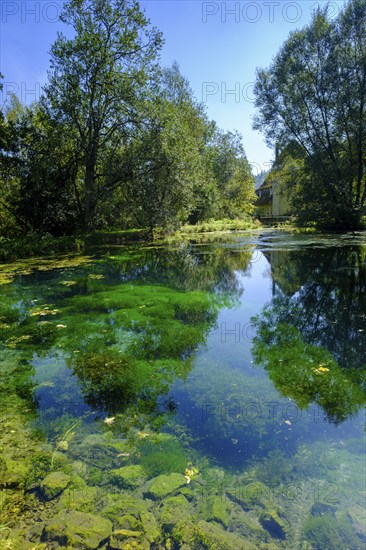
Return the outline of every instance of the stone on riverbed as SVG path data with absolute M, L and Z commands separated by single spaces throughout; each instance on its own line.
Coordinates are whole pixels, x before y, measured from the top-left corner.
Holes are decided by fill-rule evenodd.
M 202 508 L 202 512 L 203 518 L 207 521 L 215 521 L 222 524 L 223 526 L 227 527 L 229 520 L 229 516 L 226 503 L 224 502 L 222 498 L 216 495 L 214 495 L 207 498 L 203 504 Z
M 174 527 L 177 522 L 177 518 L 182 519 L 186 518 L 188 520 L 191 516 L 191 507 L 189 503 L 185 497 L 181 494 L 177 496 L 170 497 L 163 501 L 163 504 L 159 520 L 162 526 L 164 531 L 171 531 Z
M 268 511 L 262 513 L 259 519 L 262 525 L 273 537 L 281 539 L 286 539 L 286 525 L 281 519 L 275 511 Z
M 127 489 L 132 489 L 137 487 L 142 484 L 142 483 L 146 477 L 144 471 L 143 467 L 139 465 L 130 465 L 115 469 L 110 471 L 110 481 L 114 484 Z
M 186 523 L 183 519 L 183 522 L 178 522 L 174 528 L 172 534 L 175 541 L 179 544 L 181 549 L 185 545 L 189 548 L 206 548 L 232 550 L 255 550 L 258 548 L 239 535 L 225 530 L 221 525 L 200 520 L 194 523 L 190 522 Z
M 47 523 L 43 531 L 42 538 L 42 542 L 57 542 L 62 546 L 66 546 L 83 550 L 95 550 L 106 539 L 112 534 L 112 524 L 109 520 L 96 515 L 77 511 L 63 511 L 59 513 Z
M 114 550 L 150 550 L 150 544 L 141 531 L 135 531 L 126 529 L 122 529 L 113 532 L 109 540 L 109 549 Z
M 177 473 L 172 473 L 170 474 L 163 474 L 158 476 L 153 479 L 149 488 L 146 493 L 147 497 L 154 499 L 154 500 L 163 498 L 177 491 L 182 486 L 186 485 L 186 481 L 185 477 L 181 474 Z
M 161 539 L 161 533 L 156 519 L 154 515 L 150 512 L 146 511 L 147 512 L 140 512 L 140 517 L 141 523 L 145 533 L 148 540 L 151 544 L 158 543 Z
M 52 500 L 63 492 L 70 484 L 72 480 L 71 476 L 68 475 L 61 471 L 57 471 L 49 474 L 42 480 L 39 486 L 41 492 L 45 500 Z

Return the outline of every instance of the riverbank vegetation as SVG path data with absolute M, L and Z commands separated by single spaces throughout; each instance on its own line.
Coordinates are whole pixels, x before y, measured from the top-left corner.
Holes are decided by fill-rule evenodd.
M 82 250 L 93 235 L 105 235 L 115 229 L 117 242 L 143 235 L 146 240 L 180 230 L 189 233 L 248 229 L 257 225 L 253 220 L 254 178 L 238 131 L 222 131 L 208 116 L 175 62 L 171 67 L 161 67 L 159 57 L 164 37 L 149 23 L 136 1 L 112 0 L 68 0 L 60 17 L 67 29 L 67 35 L 60 34 L 52 46 L 49 76 L 39 101 L 25 106 L 14 96 L 8 98 L 0 118 L 0 260 Z M 257 113 L 254 126 L 265 133 L 268 143 L 276 147 L 277 155 L 271 174 L 291 196 L 293 223 L 308 228 L 346 230 L 364 227 L 366 207 L 366 40 L 365 36 L 366 6 L 364 0 L 351 0 L 336 19 L 330 19 L 326 9 L 317 11 L 308 26 L 291 34 L 268 69 L 258 71 L 255 89 Z
M 363 227 L 366 208 L 366 3 L 362 0 L 350 0 L 336 18 L 331 18 L 327 8 L 318 8 L 308 26 L 291 34 L 278 52 L 269 68 L 258 70 L 255 90 L 257 113 L 254 126 L 265 134 L 268 143 L 277 149 L 276 175 L 286 189 L 291 193 L 293 208 L 301 225 L 315 220 L 321 228 L 344 230 Z
M 158 228 L 164 232 L 174 231 L 185 223 L 195 224 L 214 218 L 249 218 L 253 210 L 254 179 L 243 148 L 241 136 L 236 132 L 224 132 L 206 115 L 203 105 L 196 100 L 188 82 L 181 74 L 177 62 L 165 69 L 159 65 L 159 54 L 163 41 L 161 33 L 151 26 L 136 1 L 112 0 L 69 0 L 64 7 L 60 20 L 67 26 L 67 36 L 60 34 L 51 48 L 51 59 L 48 81 L 38 102 L 25 106 L 14 96 L 8 101 L 0 122 L 0 234 L 7 238 L 33 234 L 59 237 L 88 234 L 95 230 L 145 228 L 152 232 Z

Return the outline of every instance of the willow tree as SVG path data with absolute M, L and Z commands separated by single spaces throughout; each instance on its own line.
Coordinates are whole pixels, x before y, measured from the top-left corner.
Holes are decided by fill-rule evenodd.
M 74 29 L 74 36 L 70 39 L 60 33 L 51 50 L 51 68 L 43 102 L 45 108 L 52 117 L 64 126 L 64 131 L 72 136 L 79 167 L 77 182 L 79 195 L 83 203 L 83 229 L 88 230 L 93 226 L 95 213 L 99 202 L 108 194 L 102 159 L 108 152 L 120 146 L 141 118 L 139 104 L 146 85 L 155 67 L 154 63 L 162 42 L 161 34 L 151 26 L 135 0 L 68 0 L 59 18 Z
M 366 149 L 366 0 L 351 0 L 335 20 L 330 20 L 326 9 L 317 11 L 308 26 L 291 34 L 275 57 L 269 69 L 258 69 L 255 90 L 257 112 L 253 128 L 263 131 L 269 145 L 277 145 L 282 149 L 295 141 L 303 152 L 303 161 L 295 178 L 297 185 L 297 206 L 303 214 L 316 212 L 318 222 L 325 222 L 342 227 L 355 227 L 359 225 L 366 206 L 366 179 L 365 175 Z

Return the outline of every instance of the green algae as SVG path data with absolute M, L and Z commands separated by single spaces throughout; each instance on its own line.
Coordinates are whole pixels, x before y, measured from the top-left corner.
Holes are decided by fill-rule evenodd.
M 178 440 L 167 434 L 161 434 L 152 440 L 149 438 L 142 441 L 138 448 L 141 455 L 141 464 L 150 477 L 153 477 L 163 473 L 184 472 L 189 461 L 187 455 Z
M 327 350 L 319 346 L 310 345 L 304 342 L 299 331 L 293 326 L 286 324 L 273 325 L 268 323 L 268 319 L 265 311 L 262 318 L 257 318 L 258 334 L 254 341 L 253 356 L 257 363 L 264 366 L 269 373 L 270 378 L 282 394 L 295 400 L 298 406 L 302 409 L 309 407 L 310 403 L 318 403 L 325 412 L 329 420 L 337 424 L 344 421 L 348 416 L 353 416 L 366 402 L 366 394 L 359 381 L 354 379 L 352 371 L 345 372 L 338 364 Z
M 11 283 L 15 277 L 24 276 L 28 275 L 36 271 L 49 271 L 55 269 L 75 268 L 85 264 L 90 264 L 92 261 L 92 257 L 86 256 L 68 254 L 57 258 L 51 257 L 34 258 L 27 260 L 17 261 L 10 264 L 0 264 L 0 285 Z
M 7 417 L 1 443 L 13 450 L 0 463 L 0 468 L 9 481 L 0 488 L 5 504 L 2 520 L 28 517 L 27 522 L 40 525 L 44 531 L 23 530 L 22 539 L 16 519 L 9 525 L 25 549 L 30 539 L 38 542 L 43 537 L 51 545 L 59 541 L 60 518 L 66 509 L 90 516 L 69 516 L 76 529 L 79 521 L 86 526 L 85 539 L 89 537 L 92 516 L 110 520 L 114 539 L 108 538 L 108 545 L 149 548 L 148 544 L 176 548 L 273 548 L 284 543 L 273 529 L 283 516 L 290 519 L 290 530 L 286 521 L 286 544 L 297 540 L 298 532 L 316 548 L 316 539 L 333 545 L 329 529 L 320 530 L 312 515 L 305 530 L 303 519 L 314 510 L 314 482 L 338 483 L 341 502 L 333 506 L 355 511 L 340 519 L 342 525 L 356 525 L 362 500 L 362 450 L 358 444 L 352 454 L 348 448 L 334 453 L 331 447 L 306 441 L 308 422 L 300 425 L 305 428 L 303 444 L 286 444 L 292 427 L 262 415 L 245 417 L 241 409 L 222 410 L 221 402 L 261 404 L 261 399 L 273 399 L 276 395 L 267 380 L 249 378 L 220 357 L 208 361 L 203 379 L 195 358 L 203 354 L 206 340 L 216 321 L 224 285 L 215 293 L 220 264 L 231 294 L 238 296 L 232 273 L 246 257 L 247 251 L 223 262 L 224 253 L 213 261 L 207 249 L 204 268 L 196 263 L 186 277 L 176 273 L 188 268 L 192 252 L 171 260 L 159 285 L 155 280 L 154 262 L 148 263 L 145 274 L 129 275 L 151 252 L 147 250 L 132 260 L 126 252 L 123 259 L 52 271 L 52 277 L 21 276 L 23 291 L 6 285 L 6 306 L 0 342 L 7 361 L 1 362 L 3 390 L 7 393 L 5 408 L 11 404 L 13 414 Z M 179 411 L 182 394 L 167 394 L 178 379 L 184 382 L 201 415 L 201 396 L 216 406 L 210 408 L 203 435 L 213 445 L 199 448 L 199 435 Z M 328 407 L 320 382 L 330 391 L 326 376 L 334 369 L 336 392 L 347 376 L 329 357 L 308 347 L 306 356 L 319 362 L 310 369 L 325 366 L 330 371 L 306 372 L 317 378 L 312 391 L 321 397 L 320 406 Z M 73 482 L 44 504 L 47 509 L 36 512 L 40 487 L 55 473 Z M 273 378 L 285 395 L 295 397 L 296 381 L 291 381 L 290 372 L 279 368 Z M 298 502 L 285 484 L 290 480 L 308 481 Z M 360 545 L 361 536 L 352 539 L 346 527 L 335 538 L 336 543 Z M 199 467 L 200 473 L 189 485 L 183 475 L 190 461 Z M 93 413 L 75 404 L 75 382 Z M 285 353 L 296 377 L 295 353 L 303 352 L 290 337 L 296 351 Z M 179 483 L 166 493 L 167 478 L 156 480 L 159 476 L 173 476 Z M 340 418 L 348 403 L 342 401 L 333 418 Z M 34 422 L 38 396 L 43 416 Z M 171 434 L 154 434 L 168 422 Z M 329 497 L 329 486 L 324 486 L 323 501 Z M 222 455 L 221 463 L 215 453 L 215 444 Z M 344 464 L 353 464 L 352 477 Z M 235 451 L 239 460 L 228 463 Z M 351 376 L 351 387 L 361 379 Z M 115 417 L 111 424 L 105 423 L 106 417 Z M 28 429 L 30 419 L 37 430 Z M 274 497 L 273 482 L 279 492 Z M 32 378 L 36 368 L 38 379 Z
M 361 548 L 361 542 L 355 535 L 350 523 L 343 517 L 335 517 L 329 514 L 325 514 L 320 517 L 311 517 L 306 521 L 304 529 L 304 538 L 310 542 L 314 550 L 322 550 L 325 548 L 337 549 L 335 548 Z

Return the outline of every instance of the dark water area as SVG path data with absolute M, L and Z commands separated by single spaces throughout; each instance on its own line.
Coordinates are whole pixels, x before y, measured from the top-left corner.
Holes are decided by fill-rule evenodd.
M 323 236 L 297 236 L 266 230 L 260 235 L 233 234 L 208 241 L 204 237 L 171 245 L 147 246 L 139 245 L 100 249 L 88 257 L 74 256 L 20 262 L 0 269 L 0 526 L 0 548 L 59 548 L 244 549 L 248 548 L 335 549 L 364 549 L 366 544 L 365 498 L 366 494 L 365 438 L 366 368 L 366 237 L 364 233 Z

